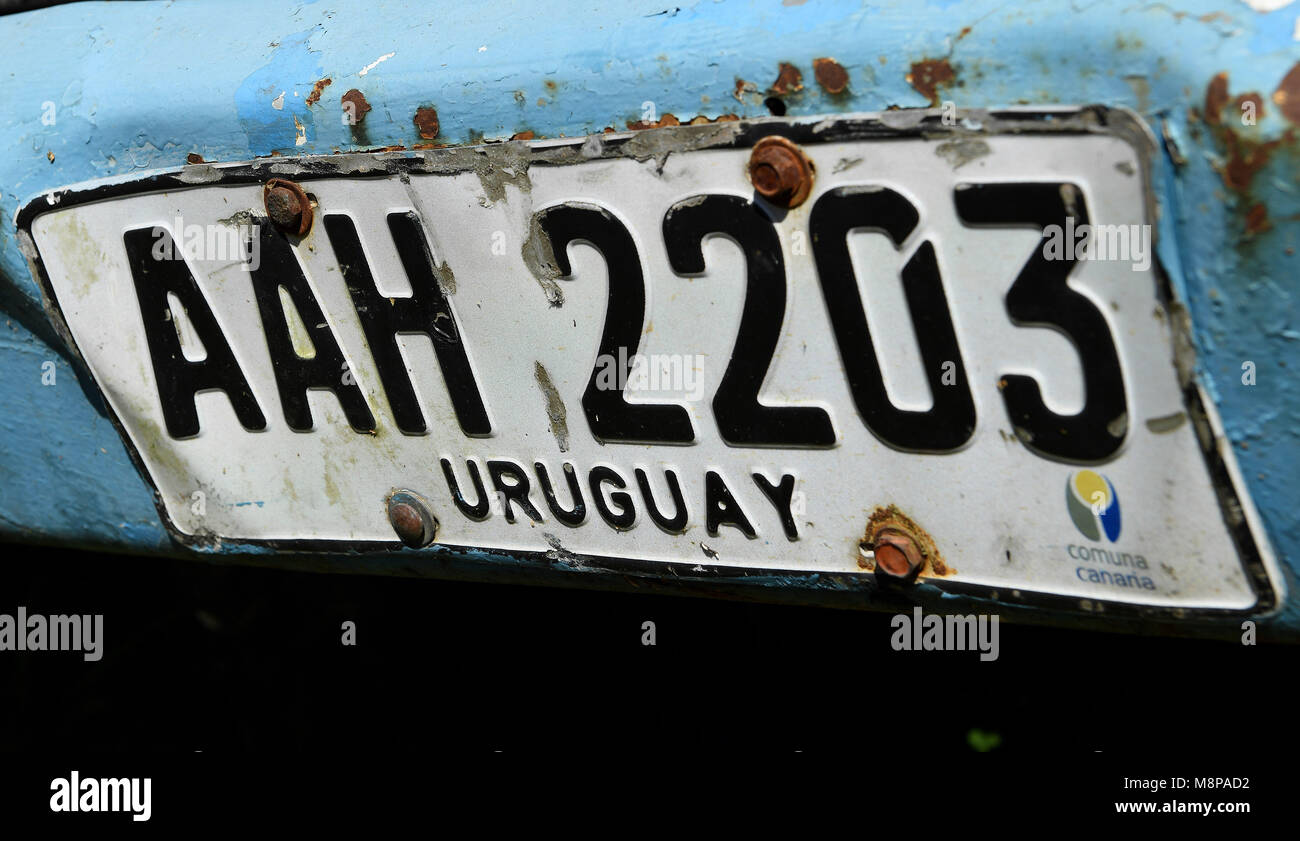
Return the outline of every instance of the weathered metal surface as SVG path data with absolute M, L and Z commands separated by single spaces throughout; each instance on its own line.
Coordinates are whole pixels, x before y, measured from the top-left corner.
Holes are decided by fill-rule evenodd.
M 189 185 L 186 169 L 38 197 L 19 214 L 20 235 L 34 248 L 51 315 L 88 365 L 159 495 L 160 511 L 180 542 L 213 549 L 231 541 L 324 551 L 382 552 L 396 527 L 406 545 L 425 546 L 413 504 L 383 513 L 373 502 L 404 486 L 427 493 L 442 517 L 441 551 L 473 547 L 524 562 L 561 549 L 582 560 L 583 575 L 670 570 L 689 560 L 702 528 L 712 550 L 681 575 L 732 582 L 764 569 L 861 592 L 857 536 L 867 509 L 883 496 L 932 524 L 906 580 L 930 557 L 930 574 L 946 575 L 937 544 L 963 569 L 940 583 L 1078 610 L 1083 599 L 1119 616 L 1135 608 L 1196 619 L 1276 605 L 1277 574 L 1230 460 L 1200 453 L 1215 418 L 1172 361 L 1184 339 L 1159 314 L 1181 307 L 1146 256 L 1075 265 L 1072 282 L 1111 313 L 1118 403 L 1104 396 L 1103 378 L 1076 370 L 1106 368 L 1104 345 L 1013 328 L 1000 294 L 1038 235 L 962 223 L 958 209 L 987 185 L 1060 178 L 1087 184 L 1087 218 L 1139 228 L 1155 211 L 1148 184 L 1154 141 L 1129 111 L 963 111 L 971 130 L 923 109 L 837 119 L 776 118 L 524 143 L 213 164 L 219 179 Z M 614 313 L 619 287 L 611 282 L 608 309 L 585 259 L 531 240 L 545 217 L 577 195 L 585 211 L 650 236 L 638 257 L 590 230 L 614 277 L 644 276 L 646 311 L 627 324 L 640 336 L 625 352 L 690 360 L 691 379 L 635 387 L 688 422 L 672 439 L 629 437 L 583 397 L 579 426 L 569 427 L 561 393 L 575 400 L 590 381 L 596 326 Z M 772 144 L 822 172 L 812 209 L 785 214 L 769 229 L 791 252 L 769 256 L 783 284 L 739 305 L 725 268 L 704 284 L 672 277 L 700 272 L 669 230 L 698 206 L 748 193 L 745 166 Z M 916 314 L 920 355 L 895 356 L 908 315 L 877 288 L 870 295 L 874 326 L 834 316 L 859 306 L 830 292 L 836 219 L 866 195 L 897 197 L 887 215 L 919 212 L 926 233 L 910 259 L 874 234 L 853 237 L 859 263 L 886 277 L 930 254 L 936 281 L 950 272 L 941 316 Z M 807 424 L 778 439 L 750 437 L 724 408 L 721 362 L 738 354 L 751 304 L 782 317 L 763 395 Z M 871 417 L 850 371 L 862 369 L 844 343 L 871 330 L 897 400 L 909 406 L 933 396 L 934 415 L 956 424 L 958 438 L 908 435 Z M 419 327 L 386 322 L 401 277 L 442 301 L 438 362 L 416 356 L 399 365 L 423 399 L 407 399 L 384 364 L 387 331 Z M 264 227 L 248 254 L 236 243 L 271 185 L 266 173 L 298 176 L 325 213 L 321 235 L 280 237 Z M 1078 534 L 1100 541 L 1096 511 L 1062 506 L 1058 490 L 1075 472 L 1060 460 L 1105 460 L 1106 478 L 1083 470 L 1090 487 L 1109 488 L 1107 539 L 1120 538 L 1117 486 L 1124 499 L 1125 542 L 1108 551 L 1077 546 Z M 1019 414 L 1006 431 L 1001 397 L 1013 370 L 1043 383 L 1046 398 L 1088 410 L 1069 423 L 1071 442 L 1052 443 L 1053 426 Z M 941 395 L 935 353 L 962 355 L 971 414 Z M 383 248 L 385 216 L 394 241 L 420 219 L 431 254 L 413 261 Z M 182 246 L 202 297 L 158 253 L 161 218 Z M 675 514 L 647 521 L 652 492 L 643 473 L 671 475 Z M 556 458 L 568 468 L 577 519 L 558 509 L 550 489 Z M 981 146 L 978 164 L 934 165 L 952 143 Z M 346 416 L 330 401 L 311 407 L 298 387 L 335 390 Z M 781 477 L 782 494 L 744 488 L 761 473 Z M 960 348 L 938 349 L 947 317 L 960 327 Z M 599 483 L 625 487 L 635 458 L 637 490 L 603 496 Z M 545 393 L 546 412 L 517 399 L 535 384 Z M 922 536 L 900 513 L 886 531 Z M 1075 206 L 1082 196 L 1059 185 L 1049 192 Z M 742 319 L 738 332 L 718 328 L 728 310 Z M 1193 423 L 1128 423 L 1191 414 Z M 159 282 L 179 298 L 159 311 Z M 473 369 L 447 356 L 455 347 L 474 357 Z M 456 408 L 440 400 L 439 366 Z M 1130 569 L 1078 567 L 1079 558 Z M 818 272 L 800 245 L 810 236 Z M 351 298 L 379 281 L 383 294 Z M 688 447 L 636 446 L 666 439 Z M 704 195 L 681 200 L 682 184 Z M 225 396 L 188 394 L 217 387 Z
M 594 17 L 577 5 L 504 6 L 490 16 L 473 7 L 407 8 L 341 0 L 331 5 L 272 2 L 210 5 L 149 3 L 62 7 L 0 18 L 10 72 L 0 77 L 0 136 L 8 153 L 0 162 L 0 306 L 5 312 L 0 368 L 6 410 L 0 418 L 0 526 L 8 536 L 161 552 L 171 548 L 149 496 L 91 388 L 68 388 L 75 375 L 46 317 L 10 220 L 23 202 L 64 184 L 204 161 L 232 161 L 264 156 L 586 134 L 609 128 L 759 115 L 782 109 L 793 115 L 952 104 L 957 108 L 1090 102 L 1135 108 L 1166 143 L 1158 174 L 1162 262 L 1187 305 L 1190 318 L 1199 378 L 1220 409 L 1225 430 L 1295 593 L 1300 552 L 1300 388 L 1294 251 L 1300 210 L 1294 129 L 1300 113 L 1296 4 L 1261 13 L 1244 3 L 1198 2 L 1155 4 L 1045 2 L 1006 7 L 987 0 L 965 3 L 711 3 L 667 8 L 649 3 L 614 4 Z M 1300 631 L 1300 608 L 1291 600 L 1271 624 Z M 849 79 L 817 71 L 832 56 Z M 199 34 L 233 27 L 238 37 L 212 39 Z M 437 112 L 437 132 L 430 134 L 422 107 Z M 203 163 L 191 164 L 196 183 L 209 176 Z M 41 385 L 44 362 L 60 384 Z M 1242 382 L 1248 361 L 1256 384 Z

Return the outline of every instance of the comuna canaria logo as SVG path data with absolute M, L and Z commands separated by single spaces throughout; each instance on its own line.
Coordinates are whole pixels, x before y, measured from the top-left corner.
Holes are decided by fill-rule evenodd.
M 1068 510 L 1074 524 L 1083 535 L 1093 541 L 1100 541 L 1103 532 L 1111 542 L 1115 542 L 1120 534 L 1121 526 L 1120 508 L 1116 491 L 1108 479 L 1092 470 L 1078 470 L 1066 482 L 1066 498 Z

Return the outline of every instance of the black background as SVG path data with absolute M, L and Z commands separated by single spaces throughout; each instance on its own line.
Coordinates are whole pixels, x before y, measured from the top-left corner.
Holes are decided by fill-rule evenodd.
M 362 748 L 450 746 L 487 749 L 557 745 L 806 748 L 896 742 L 946 752 L 968 751 L 971 729 L 1000 737 L 999 751 L 1241 747 L 1268 718 L 1269 698 L 1282 703 L 1296 648 L 1269 644 L 1266 630 L 1259 646 L 1001 624 L 999 660 L 981 663 L 976 652 L 895 652 L 890 648 L 890 614 L 609 592 L 294 572 L 7 545 L 0 568 L 0 611 L 12 614 L 20 604 L 31 613 L 104 613 L 104 659 L 93 664 L 70 652 L 0 654 L 0 704 L 16 714 L 0 716 L 0 741 L 18 748 L 215 750 L 336 746 Z M 357 646 L 342 646 L 342 622 L 357 624 Z M 642 622 L 656 622 L 656 646 L 642 646 Z
M 152 775 L 155 821 L 247 817 L 247 811 L 210 811 L 255 800 L 280 812 L 294 790 L 294 814 L 332 815 L 340 803 L 366 814 L 372 800 L 386 806 L 460 800 L 421 782 L 454 767 L 458 785 L 501 794 L 487 781 L 527 780 L 532 797 L 567 779 L 592 798 L 591 787 L 640 780 L 672 801 L 708 782 L 706 800 L 737 780 L 737 771 L 714 772 L 697 757 L 728 762 L 787 793 L 791 783 L 842 788 L 864 803 L 877 802 L 883 785 L 892 810 L 902 792 L 942 796 L 944 803 L 1008 809 L 1003 824 L 1035 813 L 1150 821 L 1112 813 L 1126 775 L 1251 775 L 1251 790 L 1252 816 L 1212 816 L 1220 831 L 1284 810 L 1295 747 L 1293 646 L 1241 644 L 1001 624 L 999 660 L 981 663 L 976 652 L 894 652 L 888 614 L 596 591 L 303 573 L 10 545 L 0 548 L 0 613 L 104 613 L 104 658 L 92 664 L 73 653 L 0 652 L 0 744 L 13 755 L 0 772 L 0 809 L 96 826 L 111 816 L 49 814 L 49 779 L 76 769 L 84 776 Z M 341 645 L 341 624 L 348 619 L 357 625 L 357 646 Z M 656 622 L 656 646 L 640 643 L 645 620 Z M 990 771 L 972 749 L 971 731 L 989 751 Z M 582 770 L 570 779 L 562 769 L 577 760 Z

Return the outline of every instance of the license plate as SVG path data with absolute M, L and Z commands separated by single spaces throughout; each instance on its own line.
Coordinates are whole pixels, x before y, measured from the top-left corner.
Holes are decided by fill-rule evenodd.
M 198 547 L 260 544 L 287 552 L 398 548 L 394 503 L 412 503 L 419 544 L 543 560 L 575 574 L 619 569 L 666 577 L 821 577 L 849 588 L 872 579 L 881 532 L 904 532 L 920 550 L 922 583 L 1014 601 L 1050 600 L 1067 610 L 1151 608 L 1180 615 L 1272 607 L 1271 559 L 1212 408 L 1193 381 L 1183 312 L 1156 262 L 1149 139 L 1127 113 L 1090 109 L 989 114 L 953 125 L 939 112 L 729 123 L 467 148 L 196 165 L 119 184 L 87 184 L 34 200 L 21 214 L 53 318 L 61 322 L 102 392 L 176 539 Z M 788 210 L 759 198 L 747 172 L 754 142 L 772 134 L 793 140 L 815 171 L 808 199 Z M 301 184 L 313 211 L 304 235 L 268 222 L 264 189 L 272 178 Z

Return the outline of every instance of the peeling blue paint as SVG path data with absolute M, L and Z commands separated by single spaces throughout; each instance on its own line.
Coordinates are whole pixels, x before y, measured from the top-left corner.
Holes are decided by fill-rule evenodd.
M 0 307 L 39 312 L 39 296 L 13 235 L 12 214 L 34 195 L 76 182 L 181 166 L 190 152 L 216 162 L 361 148 L 342 118 L 341 94 L 357 87 L 373 107 L 364 124 L 367 147 L 420 143 L 411 117 L 421 104 L 437 107 L 445 143 L 502 138 L 527 129 L 541 136 L 580 135 L 641 118 L 645 103 L 679 118 L 765 115 L 763 100 L 783 60 L 802 70 L 804 90 L 784 98 L 792 116 L 928 105 L 905 78 L 913 61 L 948 58 L 958 82 L 939 93 L 960 107 L 1096 103 L 1134 108 L 1174 139 L 1187 164 L 1164 157 L 1158 177 L 1162 258 L 1191 309 L 1202 381 L 1218 405 L 1244 475 L 1295 593 L 1300 589 L 1300 318 L 1297 314 L 1300 214 L 1296 142 L 1284 143 L 1244 193 L 1228 189 L 1219 173 L 1228 151 L 1196 115 L 1211 77 L 1227 72 L 1232 93 L 1259 92 L 1266 113 L 1255 127 L 1233 127 L 1243 139 L 1274 140 L 1289 128 L 1270 95 L 1300 56 L 1294 34 L 1300 3 L 1266 14 L 1227 0 L 1178 0 L 1150 5 L 1111 0 L 1079 4 L 1054 0 L 1007 5 L 993 0 L 909 2 L 697 2 L 666 10 L 661 2 L 609 2 L 598 14 L 573 1 L 495 5 L 491 15 L 474 6 L 231 0 L 220 4 L 79 4 L 0 18 L 0 35 L 12 72 L 0 78 L 0 217 Z M 154 549 L 166 542 L 151 502 L 109 422 L 92 410 L 75 384 L 43 389 L 31 368 L 34 356 L 58 357 L 25 327 L 6 326 L 0 348 L 0 382 L 10 406 L 0 420 L 6 445 L 0 458 L 0 531 Z M 849 91 L 837 98 L 822 93 L 813 79 L 812 59 L 834 56 L 850 73 Z M 1263 204 L 1272 227 L 1252 235 L 1244 229 L 1245 212 Z M 1256 362 L 1257 386 L 1241 384 L 1242 362 Z M 305 105 L 314 82 L 331 78 L 318 104 Z M 1283 621 L 1300 628 L 1300 609 L 1292 606 Z M 56 106 L 53 126 L 42 121 L 46 102 Z M 755 92 L 736 95 L 737 79 L 751 82 Z
M 306 94 L 302 90 L 310 91 L 315 81 L 325 76 L 318 55 L 310 49 L 310 37 L 320 31 L 320 25 L 281 39 L 274 48 L 271 61 L 246 77 L 235 92 L 235 106 L 252 155 L 262 156 L 283 148 L 285 137 L 293 138 L 296 146 L 300 125 L 305 144 L 316 140 L 314 112 L 306 104 Z

